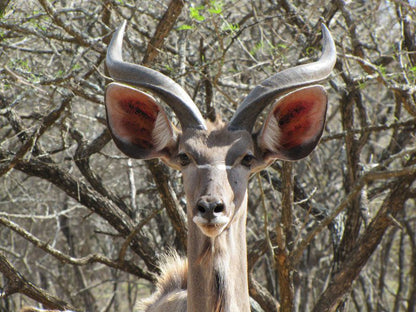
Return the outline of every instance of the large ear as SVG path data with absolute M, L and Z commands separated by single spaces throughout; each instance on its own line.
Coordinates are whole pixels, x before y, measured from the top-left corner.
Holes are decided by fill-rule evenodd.
M 161 157 L 168 157 L 168 150 L 176 144 L 176 134 L 164 111 L 152 96 L 131 87 L 117 83 L 112 83 L 107 86 L 105 99 L 107 118 L 107 123 L 115 143 L 120 150 L 128 156 L 133 158 L 146 159 Z
M 285 160 L 297 160 L 305 157 L 310 154 L 317 144 L 322 134 L 325 121 L 327 102 L 327 94 L 323 87 L 318 85 L 314 85 L 293 91 L 277 101 L 269 114 L 257 139 L 258 146 L 265 154 L 265 158 L 277 158 Z

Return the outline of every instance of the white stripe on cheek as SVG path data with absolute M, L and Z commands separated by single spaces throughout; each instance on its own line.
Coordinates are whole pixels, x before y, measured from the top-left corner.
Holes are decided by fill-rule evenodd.
M 216 164 L 209 164 L 197 165 L 197 168 L 200 169 L 206 169 L 215 168 L 221 170 L 228 170 L 232 169 L 232 166 L 228 166 L 223 163 L 218 163 Z

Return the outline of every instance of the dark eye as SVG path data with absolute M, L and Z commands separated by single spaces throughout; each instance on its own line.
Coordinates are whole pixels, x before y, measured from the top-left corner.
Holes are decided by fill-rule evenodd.
M 190 162 L 191 161 L 187 154 L 183 153 L 181 153 L 178 155 L 178 159 L 181 166 L 187 166 Z
M 250 168 L 255 158 L 252 154 L 247 154 L 242 158 L 241 163 L 242 165 L 246 167 Z

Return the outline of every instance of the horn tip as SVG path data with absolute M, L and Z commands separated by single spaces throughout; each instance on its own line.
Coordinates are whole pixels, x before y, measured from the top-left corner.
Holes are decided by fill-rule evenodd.
M 327 37 L 331 36 L 328 28 L 325 23 L 321 23 L 321 27 L 323 36 L 327 38 Z
M 336 50 L 335 43 L 329 30 L 325 24 L 321 23 L 322 30 L 323 50 L 323 55 L 326 55 L 327 58 L 330 59 L 334 67 L 336 60 Z
M 123 20 L 119 27 L 118 28 L 116 32 L 118 33 L 116 34 L 121 34 L 123 37 L 127 23 L 127 20 Z
M 120 29 L 122 29 L 124 33 L 125 26 L 126 28 L 127 22 L 127 21 L 128 20 L 124 19 L 121 24 L 120 27 Z

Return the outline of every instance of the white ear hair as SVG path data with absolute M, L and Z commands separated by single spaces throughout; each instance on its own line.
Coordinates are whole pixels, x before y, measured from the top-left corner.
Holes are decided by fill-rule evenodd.
M 261 146 L 260 146 L 262 149 L 271 150 L 275 149 L 275 147 L 280 147 L 280 143 L 279 140 L 281 131 L 278 122 L 279 121 L 275 118 L 271 118 L 266 122 L 268 122 L 267 127 L 264 127 L 262 132 L 261 134 L 263 138 L 261 141 Z
M 152 137 L 155 147 L 156 150 L 160 150 L 167 146 L 173 138 L 174 140 L 176 136 L 176 135 L 164 113 L 159 112 L 156 119 L 154 128 L 152 133 Z

